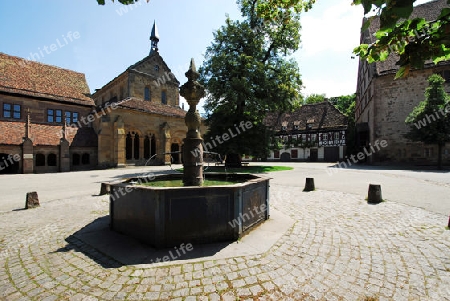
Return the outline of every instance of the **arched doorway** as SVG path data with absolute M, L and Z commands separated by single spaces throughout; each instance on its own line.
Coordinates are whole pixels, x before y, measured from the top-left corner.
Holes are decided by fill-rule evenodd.
M 0 153 L 0 174 L 14 174 L 19 173 L 19 167 L 20 167 L 19 163 L 20 162 L 15 160 L 14 155 L 10 154 Z M 16 154 L 16 160 L 19 155 Z
M 132 158 L 133 152 L 132 154 L 133 142 L 131 134 L 132 133 L 128 133 L 126 137 L 126 160 L 131 160 Z
M 285 152 L 281 154 L 280 161 L 283 162 L 290 162 L 291 160 L 291 154 L 287 152 Z
M 175 164 L 179 164 L 181 163 L 180 158 L 180 153 L 178 153 L 180 149 L 179 145 L 175 143 L 172 143 L 171 146 L 171 154 L 173 162 L 171 162 Z

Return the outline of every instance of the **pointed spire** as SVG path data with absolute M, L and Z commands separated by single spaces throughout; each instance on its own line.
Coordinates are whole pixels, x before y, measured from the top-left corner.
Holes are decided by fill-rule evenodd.
M 151 47 L 150 54 L 152 54 L 154 52 L 158 52 L 158 48 L 159 36 L 158 30 L 156 25 L 156 21 L 154 21 L 150 38 L 151 42 Z

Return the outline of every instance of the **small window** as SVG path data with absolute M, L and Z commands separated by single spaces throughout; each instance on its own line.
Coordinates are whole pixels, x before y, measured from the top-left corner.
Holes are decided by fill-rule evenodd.
M 62 110 L 55 110 L 55 122 L 57 123 L 61 123 L 62 121 Z
M 161 96 L 161 100 L 162 104 L 167 104 L 166 91 L 162 91 Z
M 294 129 L 297 130 L 299 129 L 299 125 L 294 125 Z
M 274 151 L 274 158 L 276 159 L 280 158 L 280 152 L 278 151 Z
M 82 156 L 82 160 L 81 160 L 83 165 L 89 165 L 90 163 L 90 155 L 88 153 L 84 153 Z
M 54 122 L 54 110 L 50 109 L 48 109 L 47 112 L 47 122 L 52 123 Z
M 150 89 L 149 87 L 145 87 L 144 92 L 144 100 L 149 101 L 150 101 Z
M 3 117 L 6 118 L 11 118 L 12 114 L 11 113 L 12 107 L 11 109 L 11 104 L 9 104 L 5 103 L 4 105 L 3 103 Z
M 36 154 L 36 166 L 45 166 L 45 155 L 43 154 Z
M 21 106 L 16 104 L 12 107 L 14 108 L 13 117 L 15 119 L 21 119 Z
M 71 124 L 71 112 L 67 111 L 65 113 L 66 124 Z
M 57 158 L 56 154 L 49 154 L 47 157 L 47 162 L 48 166 L 57 166 Z
M 72 115 L 72 123 L 77 124 L 78 122 L 78 114 L 79 116 L 78 112 L 73 112 Z

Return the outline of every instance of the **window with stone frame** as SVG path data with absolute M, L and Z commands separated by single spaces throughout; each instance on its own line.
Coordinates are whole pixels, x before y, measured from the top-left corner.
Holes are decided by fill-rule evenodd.
M 146 101 L 150 101 L 151 99 L 151 94 L 150 89 L 147 85 L 144 89 L 144 100 Z
M 162 91 L 161 94 L 161 103 L 163 104 L 167 104 L 167 98 L 166 91 Z

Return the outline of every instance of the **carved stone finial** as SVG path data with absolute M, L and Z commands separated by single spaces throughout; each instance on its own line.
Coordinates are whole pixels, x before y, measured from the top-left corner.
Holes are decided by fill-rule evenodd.
M 202 145 L 203 141 L 200 134 L 201 117 L 196 108 L 196 106 L 201 98 L 205 96 L 205 88 L 200 83 L 196 82 L 200 75 L 196 69 L 194 59 L 191 59 L 189 70 L 185 74 L 188 80 L 184 85 L 180 87 L 180 95 L 184 97 L 188 103 L 190 107 L 185 117 L 185 123 L 188 127 L 188 131 L 184 140 L 183 156 L 184 162 L 183 182 L 185 186 L 201 186 L 203 182 L 203 149 Z

